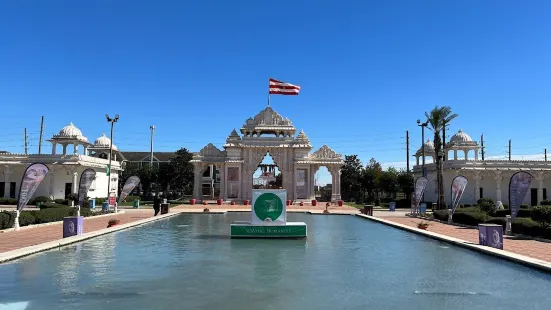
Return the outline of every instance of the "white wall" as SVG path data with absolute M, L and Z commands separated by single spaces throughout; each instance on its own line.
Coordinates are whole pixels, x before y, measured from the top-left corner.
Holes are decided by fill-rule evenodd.
M 55 165 L 48 165 L 50 169 L 49 173 L 47 175 L 37 189 L 31 199 L 40 196 L 49 196 L 52 194 L 54 199 L 65 199 L 65 183 L 73 183 L 73 173 L 69 170 L 61 169 Z M 96 179 L 89 190 L 88 195 L 90 198 L 107 197 L 107 182 L 108 178 L 105 171 L 98 171 L 101 169 L 96 169 Z M 22 177 L 27 165 L 10 165 L 10 169 L 13 171 L 9 180 L 11 182 L 16 182 L 16 199 L 18 199 Z M 118 191 L 118 173 L 112 170 L 112 179 L 113 179 L 111 187 L 112 190 Z M 77 177 L 77 192 L 82 172 L 88 167 L 81 166 L 77 166 L 76 170 L 78 174 Z M 50 192 L 50 186 L 52 176 L 54 180 L 53 189 L 53 193 Z M 1 170 L 0 182 L 5 182 L 5 177 Z

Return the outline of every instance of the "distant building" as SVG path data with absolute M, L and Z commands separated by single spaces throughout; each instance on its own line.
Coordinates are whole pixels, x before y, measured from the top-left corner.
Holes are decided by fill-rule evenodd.
M 48 141 L 52 143 L 51 154 L 17 154 L 5 152 L 0 152 L 0 197 L 18 199 L 23 173 L 30 164 L 39 162 L 47 165 L 50 171 L 31 198 L 39 196 L 47 196 L 53 199 L 64 199 L 71 193 L 77 194 L 81 173 L 86 169 L 91 168 L 96 171 L 96 178 L 89 189 L 88 196 L 92 198 L 101 197 L 107 197 L 108 182 L 111 182 L 110 191 L 116 193 L 118 186 L 118 177 L 122 168 L 116 157 L 119 153 L 115 152 L 111 168 L 111 177 L 107 176 L 108 157 L 109 151 L 105 156 L 98 152 L 105 141 L 101 137 L 96 140 L 94 144 L 88 142 L 88 140 L 76 126 L 71 123 L 62 129 Z
M 542 200 L 548 200 L 547 189 L 551 187 L 551 162 L 540 160 L 504 160 L 488 159 L 482 160 L 479 151 L 482 147 L 467 134 L 460 129 L 445 146 L 444 152 L 438 155 L 445 158 L 443 162 L 444 192 L 445 203 L 449 206 L 451 202 L 451 187 L 453 179 L 458 175 L 462 175 L 468 179 L 468 183 L 462 196 L 460 204 L 475 204 L 479 198 L 489 198 L 509 204 L 509 181 L 513 174 L 519 171 L 526 171 L 532 175 L 531 187 L 524 198 L 523 204 L 534 205 L 540 204 Z M 434 158 L 436 154 L 434 144 L 430 139 L 415 154 L 416 164 L 413 168 L 415 178 L 423 175 L 422 162 L 424 148 L 425 157 L 429 157 L 430 161 L 425 159 L 425 165 L 426 175 L 429 181 L 426 188 L 424 197 L 426 202 L 437 202 L 438 198 L 437 179 L 437 173 Z

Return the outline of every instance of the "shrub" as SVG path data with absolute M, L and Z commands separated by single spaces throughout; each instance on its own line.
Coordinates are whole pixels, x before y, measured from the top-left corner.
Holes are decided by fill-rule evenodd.
M 518 219 L 519 218 L 530 218 L 532 210 L 533 209 L 524 209 L 520 208 L 517 214 Z M 497 210 L 494 212 L 494 216 L 497 217 L 506 217 L 506 215 L 511 215 L 511 211 L 508 209 L 505 209 L 501 210 Z
M 441 221 L 447 221 L 448 219 L 448 210 L 435 210 L 433 213 L 434 218 Z M 456 213 L 457 215 L 457 212 Z
M 534 221 L 539 223 L 541 227 L 545 228 L 551 225 L 551 206 L 538 206 L 533 208 L 531 214 L 530 218 Z
M 136 200 L 141 200 L 140 196 L 136 196 L 130 195 L 126 197 L 125 200 L 125 201 L 130 202 L 132 202 Z
M 18 201 L 16 199 L 10 198 L 0 198 L 0 205 L 17 205 Z
M 512 223 L 512 227 L 513 233 L 519 234 L 523 234 L 536 237 L 540 237 L 548 239 L 551 239 L 551 229 L 542 227 L 539 223 L 527 218 L 517 218 Z
M 60 204 L 48 202 L 40 205 L 40 210 L 45 209 L 56 208 L 60 208 L 64 207 L 66 208 L 69 206 Z
M 494 205 L 495 205 L 495 201 L 493 199 L 489 198 L 481 198 L 477 200 L 477 205 L 479 205 L 483 203 L 490 203 Z
M 453 216 L 453 222 L 471 226 L 475 226 L 479 224 L 479 223 L 483 223 L 487 221 L 490 217 L 486 214 L 481 212 L 469 212 L 465 213 L 455 213 Z
M 527 204 L 521 204 L 521 207 L 519 208 L 525 208 L 526 209 L 531 208 L 531 206 Z
M 49 197 L 45 196 L 39 196 L 29 201 L 28 205 L 37 205 L 38 203 L 42 204 L 43 203 L 49 202 L 52 200 Z
M 482 200 L 484 199 L 479 199 L 479 201 L 478 205 L 481 211 L 489 215 L 493 215 L 494 214 L 496 210 L 495 207 L 495 203 L 493 203 L 493 200 L 489 199 Z
M 71 193 L 67 195 L 67 199 L 70 201 L 76 201 L 78 199 L 78 195 L 73 193 Z
M 539 204 L 544 205 L 551 205 L 551 200 L 544 200 Z
M 65 205 L 69 205 L 69 201 L 66 199 L 56 199 L 53 201 L 57 204 Z

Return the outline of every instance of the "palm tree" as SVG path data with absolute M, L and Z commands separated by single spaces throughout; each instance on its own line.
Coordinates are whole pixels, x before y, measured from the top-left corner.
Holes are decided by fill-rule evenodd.
M 443 151 L 444 147 L 442 141 L 441 135 L 442 129 L 459 115 L 452 113 L 451 107 L 446 106 L 440 107 L 436 106 L 430 113 L 424 112 L 428 120 L 430 125 L 429 129 L 433 131 L 434 135 L 435 159 L 437 174 L 438 193 L 439 201 L 438 209 L 443 209 L 445 204 L 444 195 L 443 172 L 442 158 L 440 156 Z

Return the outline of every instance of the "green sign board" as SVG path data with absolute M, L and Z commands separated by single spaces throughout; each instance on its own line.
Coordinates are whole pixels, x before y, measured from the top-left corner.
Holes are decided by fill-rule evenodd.
M 306 224 L 302 223 L 290 224 L 286 225 L 249 225 L 231 224 L 231 237 L 256 237 L 269 238 L 288 237 L 302 238 L 307 236 L 307 228 Z
M 272 223 L 281 225 L 286 223 L 286 198 L 287 194 L 286 190 L 261 190 L 253 190 L 252 197 L 251 211 L 252 215 L 252 223 L 257 224 L 268 225 Z

